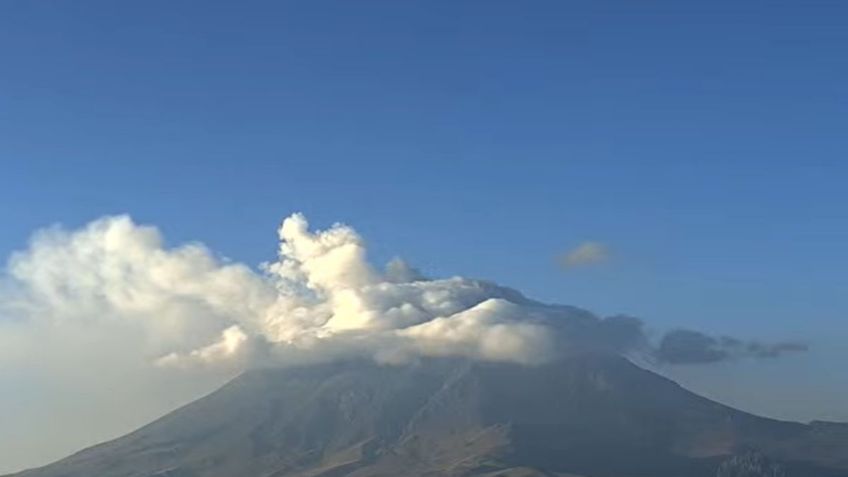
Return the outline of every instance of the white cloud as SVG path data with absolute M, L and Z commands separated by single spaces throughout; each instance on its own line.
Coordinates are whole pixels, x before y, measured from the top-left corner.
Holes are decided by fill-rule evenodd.
M 0 307 L 24 331 L 32 346 L 43 347 L 52 335 L 65 337 L 44 348 L 44 355 L 60 361 L 84 344 L 91 349 L 115 345 L 109 350 L 149 362 L 151 366 L 197 367 L 233 370 L 254 364 L 283 364 L 355 354 L 384 358 L 389 350 L 396 356 L 457 355 L 486 359 L 531 363 L 545 360 L 552 344 L 546 324 L 525 322 L 531 312 L 521 304 L 528 301 L 517 292 L 491 283 L 457 277 L 430 281 L 400 260 L 393 260 L 382 273 L 367 261 L 364 241 L 352 228 L 338 224 L 324 231 L 312 232 L 303 216 L 295 213 L 281 224 L 279 258 L 256 271 L 244 265 L 221 260 L 200 243 L 167 248 L 157 228 L 137 225 L 127 216 L 101 218 L 74 232 L 55 227 L 36 233 L 27 249 L 14 254 L 9 261 Z
M 75 231 L 54 227 L 35 233 L 27 249 L 13 254 L 0 281 L 0 418 L 0 422 L 18 423 L 0 428 L 0 441 L 11 443 L 0 451 L 0 473 L 27 465 L 40 464 L 92 443 L 117 436 L 211 389 L 247 367 L 257 365 L 281 366 L 353 356 L 369 356 L 381 362 L 403 362 L 425 356 L 456 356 L 531 364 L 549 359 L 554 348 L 551 329 L 524 304 L 531 303 L 515 291 L 487 282 L 457 277 L 429 281 L 401 260 L 392 260 L 383 272 L 369 264 L 364 240 L 351 228 L 340 224 L 314 233 L 303 216 L 295 213 L 281 224 L 279 258 L 257 269 L 223 260 L 198 242 L 168 248 L 156 227 L 135 224 L 128 216 L 103 217 Z M 51 432 L 53 427 L 86 431 Z
M 588 241 L 580 244 L 562 255 L 559 259 L 560 265 L 565 268 L 574 268 L 598 264 L 606 262 L 610 259 L 610 253 L 607 246 L 602 243 L 593 241 Z
M 383 363 L 402 363 L 422 357 L 455 356 L 532 365 L 552 359 L 559 352 L 573 347 L 598 347 L 618 351 L 643 338 L 640 320 L 599 319 L 590 313 L 571 307 L 545 305 L 526 298 L 516 291 L 490 282 L 457 277 L 430 280 L 397 258 L 380 271 L 368 262 L 365 241 L 350 227 L 337 224 L 324 231 L 311 231 L 304 216 L 297 213 L 284 220 L 279 230 L 279 258 L 256 269 L 222 259 L 199 243 L 167 247 L 156 227 L 138 225 L 127 216 L 105 217 L 72 232 L 55 226 L 35 234 L 27 249 L 13 254 L 0 281 L 0 388 L 0 416 L 0 422 L 17 424 L 0 427 L 0 440 L 9 444 L 0 450 L 0 473 L 20 466 L 38 464 L 91 443 L 119 435 L 217 386 L 246 367 L 290 365 L 348 357 L 370 357 Z M 566 266 L 586 265 L 608 259 L 604 245 L 588 241 L 563 257 Z M 54 428 L 75 430 L 71 432 L 50 432 Z
M 553 339 L 548 328 L 538 323 L 516 319 L 527 316 L 527 311 L 506 299 L 489 299 L 449 317 L 439 317 L 399 331 L 400 335 L 412 339 L 416 349 L 423 354 L 441 356 L 458 355 L 487 360 L 500 361 L 516 361 L 526 364 L 534 364 L 544 362 L 554 355 Z

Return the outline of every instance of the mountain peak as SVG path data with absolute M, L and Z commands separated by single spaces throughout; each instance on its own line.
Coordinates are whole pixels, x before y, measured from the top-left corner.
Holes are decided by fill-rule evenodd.
M 146 477 L 225 477 L 229 476 L 296 477 L 370 476 L 567 475 L 602 477 L 677 476 L 714 477 L 721 463 L 742 450 L 751 449 L 818 475 L 848 476 L 848 441 L 818 425 L 783 422 L 753 416 L 695 395 L 671 381 L 613 354 L 579 353 L 553 363 L 535 366 L 456 359 L 428 359 L 401 366 L 353 360 L 284 369 L 259 369 L 242 374 L 221 389 L 122 438 L 89 449 L 44 468 L 23 472 L 18 477 Z

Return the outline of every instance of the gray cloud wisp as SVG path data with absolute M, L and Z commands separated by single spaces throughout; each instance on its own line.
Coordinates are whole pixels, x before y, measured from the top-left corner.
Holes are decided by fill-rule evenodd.
M 754 341 L 744 341 L 726 336 L 715 337 L 693 330 L 678 329 L 666 333 L 662 338 L 656 350 L 655 354 L 658 360 L 663 363 L 682 365 L 691 364 L 706 364 L 743 358 L 775 358 L 790 353 L 804 352 L 808 349 L 806 344 L 795 342 L 783 342 L 771 344 L 767 344 Z

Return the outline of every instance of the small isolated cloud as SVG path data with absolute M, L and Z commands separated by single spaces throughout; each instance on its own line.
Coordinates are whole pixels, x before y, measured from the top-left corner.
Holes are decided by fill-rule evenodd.
M 559 257 L 558 261 L 561 267 L 568 269 L 599 264 L 606 262 L 610 259 L 610 253 L 608 248 L 605 244 L 594 241 L 588 241 L 582 243 Z

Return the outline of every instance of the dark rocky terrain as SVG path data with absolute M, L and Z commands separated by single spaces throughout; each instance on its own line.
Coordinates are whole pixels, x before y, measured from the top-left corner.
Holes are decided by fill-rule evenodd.
M 365 361 L 328 364 L 281 370 L 262 370 L 245 373 L 219 390 L 124 437 L 90 448 L 48 466 L 19 473 L 14 477 L 246 477 L 433 476 L 716 477 L 848 477 L 848 426 L 829 423 L 800 424 L 757 417 L 694 395 L 673 382 L 617 356 L 587 353 L 537 367 L 452 360 L 433 360 L 407 366 L 382 366 Z

